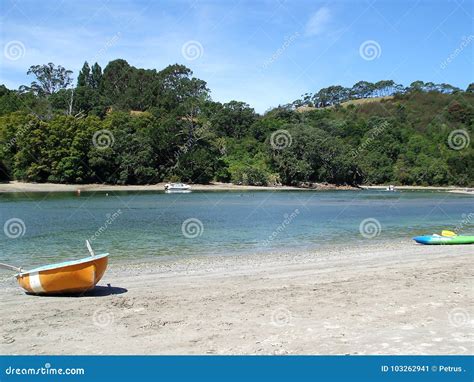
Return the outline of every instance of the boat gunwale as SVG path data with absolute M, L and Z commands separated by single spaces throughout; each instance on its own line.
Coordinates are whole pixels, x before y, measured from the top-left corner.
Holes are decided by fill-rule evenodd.
M 105 254 L 100 254 L 93 256 L 91 256 L 77 260 L 65 261 L 66 262 L 52 264 L 38 267 L 27 271 L 22 271 L 14 276 L 19 277 L 24 276 L 34 272 L 48 271 L 64 267 L 82 264 L 101 259 L 108 257 L 110 253 L 103 253 Z

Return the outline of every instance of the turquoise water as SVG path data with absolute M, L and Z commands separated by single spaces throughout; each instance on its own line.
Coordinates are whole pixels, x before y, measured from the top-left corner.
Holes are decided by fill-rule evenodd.
M 0 261 L 26 267 L 39 266 L 50 262 L 76 259 L 88 254 L 84 241 L 91 237 L 97 253 L 110 252 L 115 263 L 124 260 L 144 260 L 174 256 L 242 254 L 310 250 L 324 245 L 373 243 L 410 238 L 419 234 L 436 232 L 444 228 L 452 229 L 461 225 L 466 233 L 474 234 L 472 226 L 465 222 L 468 215 L 474 211 L 473 200 L 471 196 L 436 192 L 333 191 L 329 192 L 297 191 L 276 191 L 228 192 L 195 192 L 188 194 L 166 194 L 158 192 L 116 192 L 84 193 L 80 196 L 70 193 L 0 194 Z M 373 219 L 365 227 L 369 235 L 363 236 L 359 230 L 363 219 Z M 187 232 L 182 223 L 189 219 L 193 219 Z

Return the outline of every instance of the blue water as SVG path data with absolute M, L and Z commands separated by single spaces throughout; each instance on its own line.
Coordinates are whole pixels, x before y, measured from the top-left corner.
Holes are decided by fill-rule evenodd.
M 84 244 L 87 238 L 93 238 L 93 246 L 97 253 L 111 252 L 112 261 L 157 259 L 175 256 L 242 254 L 309 250 L 326 245 L 373 243 L 410 238 L 419 234 L 436 232 L 461 226 L 465 233 L 474 234 L 473 226 L 462 222 L 474 209 L 472 196 L 437 192 L 336 191 L 328 192 L 301 191 L 228 192 L 195 192 L 188 194 L 166 194 L 158 192 L 116 192 L 84 193 L 80 196 L 70 193 L 0 194 L 0 261 L 26 267 L 80 258 L 88 254 Z M 359 230 L 363 219 L 376 219 L 374 237 L 364 237 Z M 191 237 L 183 235 L 183 221 L 194 219 L 196 231 L 190 231 Z M 21 219 L 16 231 L 5 224 L 12 219 Z

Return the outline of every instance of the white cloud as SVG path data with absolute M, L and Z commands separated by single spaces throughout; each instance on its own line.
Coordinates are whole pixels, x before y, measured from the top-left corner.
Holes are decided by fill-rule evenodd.
M 311 16 L 306 25 L 305 31 L 307 36 L 314 36 L 319 35 L 324 32 L 331 18 L 330 10 L 326 7 L 322 7 Z

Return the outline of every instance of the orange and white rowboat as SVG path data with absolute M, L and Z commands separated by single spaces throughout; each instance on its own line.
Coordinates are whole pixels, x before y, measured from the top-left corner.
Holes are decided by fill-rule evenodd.
M 87 243 L 91 256 L 83 259 L 59 263 L 45 266 L 26 271 L 16 268 L 19 272 L 16 276 L 20 286 L 28 293 L 37 294 L 53 294 L 82 293 L 94 288 L 105 273 L 108 263 L 108 253 L 105 254 L 95 255 L 91 248 L 89 243 Z M 15 267 L 10 267 L 10 269 L 15 269 Z

